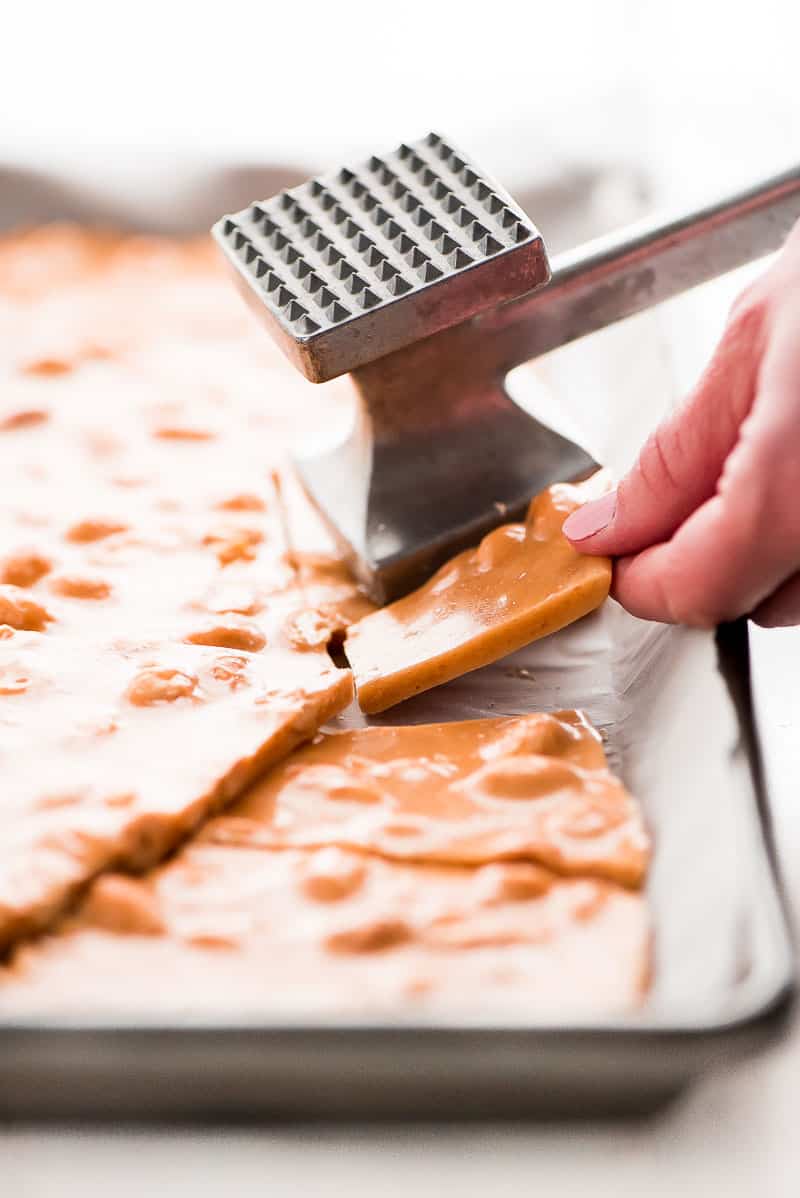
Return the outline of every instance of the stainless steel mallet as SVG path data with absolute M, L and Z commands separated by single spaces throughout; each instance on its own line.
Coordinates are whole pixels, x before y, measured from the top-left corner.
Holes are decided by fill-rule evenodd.
M 442 136 L 433 133 L 352 169 L 343 168 L 221 219 L 213 229 L 244 294 L 289 359 L 314 383 L 348 373 L 358 399 L 351 431 L 341 445 L 296 463 L 305 487 L 343 545 L 356 572 L 379 602 L 397 597 L 425 579 L 447 556 L 479 540 L 491 527 L 522 512 L 532 496 L 551 483 L 584 476 L 596 465 L 583 449 L 529 416 L 508 396 L 503 383 L 512 368 L 778 248 L 800 213 L 800 166 L 689 213 L 642 222 L 560 256 L 550 265 L 542 236 L 508 193 Z

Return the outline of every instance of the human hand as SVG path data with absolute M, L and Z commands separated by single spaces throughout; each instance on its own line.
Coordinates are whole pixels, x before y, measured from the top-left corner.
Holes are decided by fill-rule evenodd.
M 564 532 L 579 551 L 616 557 L 612 595 L 635 616 L 707 628 L 745 614 L 766 627 L 800 623 L 800 223 L 774 265 L 739 297 L 711 362 L 688 398 L 649 438 L 632 470 L 612 493 L 583 506 L 564 523 Z

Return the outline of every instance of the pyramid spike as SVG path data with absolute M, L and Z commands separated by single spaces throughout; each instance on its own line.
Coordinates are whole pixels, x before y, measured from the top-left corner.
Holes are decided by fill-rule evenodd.
M 468 265 L 473 261 L 469 254 L 460 248 L 456 248 L 454 252 L 449 255 L 448 261 L 453 269 L 459 270 Z
M 377 294 L 367 287 L 361 293 L 358 297 L 358 302 L 362 308 L 369 309 L 381 303 L 380 298 Z
M 287 289 L 282 283 L 274 292 L 272 297 L 274 302 L 278 307 L 282 308 L 291 302 L 294 297 L 292 292 Z
M 349 310 L 339 303 L 335 301 L 326 312 L 329 320 L 333 323 L 338 323 L 350 316 Z
M 478 249 L 486 256 L 490 256 L 500 252 L 503 248 L 502 244 L 495 238 L 488 234 L 478 242 Z
M 300 335 L 306 336 L 310 336 L 319 331 L 321 327 L 311 317 L 306 315 L 299 320 L 298 325 L 298 331 Z
M 393 296 L 398 297 L 407 293 L 412 289 L 412 285 L 402 276 L 398 274 L 386 281 L 386 285 L 387 289 Z
M 304 316 L 308 315 L 307 309 L 295 299 L 292 299 L 287 306 L 285 312 L 285 316 L 288 321 L 293 322 L 299 320 Z
M 442 277 L 443 271 L 434 265 L 432 262 L 428 261 L 417 269 L 417 272 L 424 282 L 432 282 Z

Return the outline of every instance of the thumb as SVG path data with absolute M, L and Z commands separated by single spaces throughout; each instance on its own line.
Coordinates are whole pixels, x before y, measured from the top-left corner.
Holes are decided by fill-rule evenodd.
M 739 429 L 753 402 L 760 359 L 764 308 L 760 302 L 748 302 L 736 308 L 708 367 L 685 402 L 651 435 L 630 472 L 613 492 L 582 506 L 565 521 L 563 533 L 582 552 L 619 556 L 635 553 L 653 544 L 669 539 L 686 518 L 713 495 L 725 461 L 736 443 Z

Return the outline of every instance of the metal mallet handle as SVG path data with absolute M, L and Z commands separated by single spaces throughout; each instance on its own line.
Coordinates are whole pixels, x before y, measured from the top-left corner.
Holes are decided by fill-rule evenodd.
M 481 331 L 481 362 L 502 372 L 661 302 L 779 248 L 794 223 L 800 218 L 800 165 L 688 213 L 648 219 L 563 254 L 553 261 L 551 280 L 546 286 L 474 318 Z

